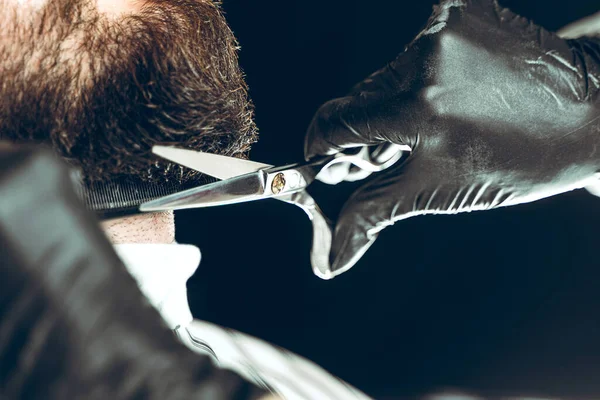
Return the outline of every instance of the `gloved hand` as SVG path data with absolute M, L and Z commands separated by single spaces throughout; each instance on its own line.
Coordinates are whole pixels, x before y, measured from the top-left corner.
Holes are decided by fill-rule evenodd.
M 387 143 L 407 145 L 413 150 L 406 161 L 374 176 L 348 200 L 339 217 L 333 239 L 331 258 L 332 268 L 339 272 L 349 269 L 373 243 L 381 230 L 399 220 L 422 214 L 448 214 L 495 208 L 529 202 L 593 184 L 598 181 L 600 170 L 600 106 L 598 96 L 600 85 L 600 42 L 595 39 L 564 40 L 500 6 L 493 0 L 445 0 L 436 8 L 427 26 L 397 59 L 356 86 L 348 96 L 332 100 L 321 107 L 308 130 L 305 145 L 305 158 L 337 152 L 350 147 Z

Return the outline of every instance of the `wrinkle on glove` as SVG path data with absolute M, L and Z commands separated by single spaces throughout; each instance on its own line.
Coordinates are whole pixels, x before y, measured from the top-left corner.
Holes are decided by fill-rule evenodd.
M 446 0 L 437 5 L 426 27 L 398 58 L 360 83 L 345 97 L 332 100 L 319 109 L 308 130 L 305 143 L 305 158 L 334 153 L 350 147 L 387 143 L 409 145 L 412 151 L 406 161 L 374 176 L 349 199 L 342 210 L 335 230 L 330 258 L 334 270 L 346 270 L 356 263 L 372 244 L 381 230 L 399 220 L 423 214 L 451 214 L 514 205 L 533 201 L 597 183 L 600 176 L 600 117 L 598 95 L 600 87 L 600 40 L 592 38 L 565 40 L 502 7 L 494 0 Z
M 80 204 L 74 192 L 65 167 L 48 152 L 29 149 L 14 150 L 1 147 L 0 155 L 0 316 L 0 397 L 14 399 L 234 399 L 250 398 L 263 392 L 234 374 L 214 367 L 208 357 L 193 354 L 180 344 L 155 311 L 144 299 L 132 277 L 127 273 L 91 215 Z

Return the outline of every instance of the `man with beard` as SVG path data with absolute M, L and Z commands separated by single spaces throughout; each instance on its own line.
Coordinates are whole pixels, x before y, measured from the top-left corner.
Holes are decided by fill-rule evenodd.
M 412 146 L 415 151 L 407 163 L 385 173 L 354 194 L 342 215 L 334 240 L 332 263 L 339 271 L 348 269 L 372 244 L 380 230 L 399 219 L 419 214 L 467 211 L 517 204 L 592 184 L 597 172 L 596 153 L 597 78 L 597 47 L 592 41 L 565 42 L 499 7 L 495 1 L 443 1 L 426 29 L 399 59 L 357 86 L 350 96 L 330 102 L 320 110 L 307 136 L 307 157 L 335 152 L 345 148 L 388 141 Z M 4 0 L 2 20 L 1 138 L 47 143 L 81 172 L 87 206 L 109 218 L 127 213 L 146 200 L 204 182 L 205 177 L 151 157 L 150 148 L 155 143 L 166 143 L 242 158 L 256 137 L 251 108 L 237 63 L 235 41 L 214 4 L 208 1 L 91 2 L 62 0 L 18 3 Z M 288 397 L 315 398 L 362 397 L 358 391 L 340 384 L 310 364 L 282 353 L 254 340 L 198 321 L 188 325 L 191 317 L 185 306 L 184 281 L 192 274 L 199 257 L 196 250 L 179 246 L 171 253 L 174 232 L 172 213 L 113 218 L 104 223 L 107 234 L 143 291 L 169 324 L 193 350 L 216 353 L 217 362 Z M 184 267 L 186 271 L 156 269 L 162 257 Z M 477 80 L 468 77 L 465 59 L 478 61 Z M 494 53 L 496 43 L 506 43 L 506 53 Z M 551 127 L 552 137 L 540 135 Z
M 104 218 L 103 226 L 116 250 L 142 291 L 184 343 L 204 357 L 208 354 L 219 367 L 234 370 L 263 389 L 290 398 L 367 398 L 359 392 L 307 361 L 247 336 L 199 321 L 193 322 L 186 295 L 186 281 L 194 272 L 201 258 L 198 248 L 174 243 L 173 212 L 132 215 L 142 202 L 191 186 L 205 183 L 207 178 L 180 167 L 163 162 L 150 155 L 154 143 L 169 143 L 235 157 L 245 157 L 257 135 L 252 106 L 237 58 L 237 43 L 222 14 L 219 5 L 209 0 L 129 1 L 50 0 L 42 2 L 2 0 L 0 20 L 0 139 L 18 143 L 42 143 L 49 146 L 79 172 L 85 204 Z M 249 393 L 247 385 L 217 374 L 213 376 L 213 396 L 242 396 Z

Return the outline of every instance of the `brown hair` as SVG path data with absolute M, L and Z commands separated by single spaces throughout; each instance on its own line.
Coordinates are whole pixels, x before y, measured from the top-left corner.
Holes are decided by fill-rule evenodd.
M 156 0 L 147 2 L 140 13 L 112 21 L 88 8 L 85 1 L 51 0 L 44 11 L 32 26 L 13 30 L 20 50 L 11 50 L 6 46 L 0 48 L 0 138 L 18 142 L 32 141 L 50 144 L 57 153 L 82 170 L 85 181 L 94 183 L 124 177 L 131 177 L 144 182 L 171 182 L 186 183 L 198 177 L 196 173 L 160 160 L 150 153 L 154 143 L 166 143 L 210 152 L 243 157 L 258 135 L 253 120 L 253 110 L 237 57 L 238 44 L 224 18 L 219 4 L 205 0 Z M 39 69 L 31 69 L 32 54 L 38 54 Z M 64 43 L 78 43 L 65 54 Z

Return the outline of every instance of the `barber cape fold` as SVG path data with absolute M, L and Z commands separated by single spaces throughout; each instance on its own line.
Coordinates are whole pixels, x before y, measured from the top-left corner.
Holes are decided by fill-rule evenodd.
M 370 399 L 366 395 L 330 374 L 310 361 L 250 336 L 209 323 L 193 319 L 188 305 L 186 283 L 196 270 L 200 261 L 200 250 L 194 246 L 177 244 L 115 244 L 115 250 L 151 304 L 158 310 L 169 327 L 174 330 L 181 341 L 194 352 L 210 356 L 215 364 L 222 368 L 231 370 L 259 386 L 267 389 L 288 400 L 305 399 L 309 400 L 346 399 Z

